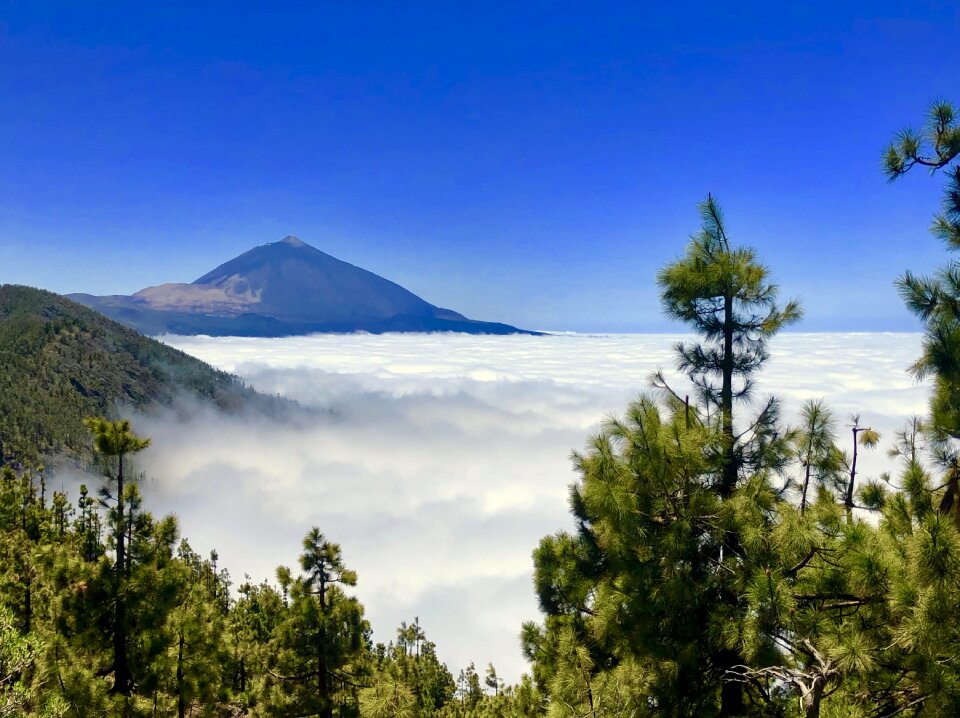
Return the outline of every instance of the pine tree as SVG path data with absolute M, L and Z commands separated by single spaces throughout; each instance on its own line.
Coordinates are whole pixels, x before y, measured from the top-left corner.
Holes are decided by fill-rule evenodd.
M 487 688 L 493 691 L 495 697 L 498 696 L 503 688 L 503 681 L 498 676 L 495 668 L 492 663 L 489 663 L 485 674 L 484 683 Z
M 460 671 L 456 684 L 456 696 L 460 703 L 461 707 L 469 714 L 477 705 L 482 700 L 483 694 L 479 676 L 476 670 L 475 664 L 471 662 L 466 668 Z
M 872 449 L 878 445 L 880 438 L 879 433 L 869 427 L 860 426 L 860 417 L 857 413 L 851 416 L 852 450 L 852 455 L 842 454 L 842 461 L 847 471 L 848 477 L 843 501 L 848 517 L 852 517 L 852 512 L 855 507 L 854 497 L 855 499 L 858 457 L 860 448 Z
M 368 642 L 369 626 L 363 618 L 363 607 L 356 598 L 346 595 L 341 587 L 356 585 L 356 573 L 345 566 L 339 544 L 328 541 L 315 526 L 304 538 L 300 564 L 303 574 L 295 578 L 287 567 L 277 568 L 278 580 L 290 600 L 286 618 L 277 629 L 273 643 L 272 660 L 267 664 L 270 675 L 276 682 L 269 698 L 272 715 L 317 715 L 323 718 L 342 717 L 355 714 L 359 679 Z
M 811 481 L 817 486 L 838 487 L 843 466 L 841 453 L 836 445 L 835 422 L 829 409 L 822 400 L 807 400 L 801 408 L 801 425 L 794 436 L 795 457 L 803 473 L 801 488 L 800 509 L 801 515 L 806 509 Z
M 31 646 L 31 642 L 16 629 L 14 616 L 4 608 L 0 606 L 0 718 L 9 718 L 25 715 L 27 707 L 34 698 L 31 694 L 30 686 L 23 681 L 23 677 L 29 670 L 35 659 L 36 646 Z
M 688 375 L 699 390 L 701 400 L 709 412 L 718 411 L 723 439 L 723 468 L 720 486 L 722 495 L 729 495 L 735 488 L 741 467 L 746 463 L 744 440 L 771 422 L 775 406 L 770 404 L 750 427 L 738 435 L 734 417 L 734 402 L 751 397 L 752 378 L 767 359 L 767 342 L 777 331 L 800 320 L 801 310 L 796 300 L 782 305 L 777 304 L 778 288 L 769 281 L 768 271 L 751 248 L 735 247 L 730 241 L 719 204 L 710 194 L 699 206 L 703 229 L 692 237 L 683 257 L 663 268 L 657 277 L 665 313 L 691 327 L 703 339 L 698 343 L 676 345 L 679 369 Z
M 913 366 L 913 373 L 919 378 L 933 377 L 935 385 L 931 403 L 932 430 L 954 438 L 960 438 L 960 262 L 952 260 L 933 276 L 922 277 L 908 271 L 897 282 L 898 289 L 908 308 L 924 323 L 925 331 L 922 357 Z M 932 103 L 921 131 L 906 129 L 900 132 L 884 154 L 884 169 L 890 181 L 899 178 L 918 166 L 927 168 L 932 172 L 943 170 L 947 176 L 942 211 L 935 216 L 931 231 L 953 252 L 960 250 L 960 165 L 956 161 L 960 153 L 960 119 L 954 106 L 945 100 Z
M 182 541 L 177 552 L 177 560 L 170 568 L 178 573 L 176 583 L 178 590 L 174 608 L 170 612 L 166 622 L 170 634 L 165 671 L 166 675 L 165 688 L 175 699 L 177 717 L 184 718 L 188 715 L 214 715 L 214 706 L 226 698 L 222 683 L 226 658 L 224 640 L 224 617 L 221 603 L 217 600 L 217 593 L 221 590 L 220 581 L 212 561 L 202 561 L 186 541 Z
M 781 429 L 778 400 L 770 397 L 746 426 L 735 420 L 734 403 L 751 399 L 754 376 L 768 359 L 767 341 L 781 329 L 800 320 L 802 313 L 797 301 L 778 303 L 778 287 L 770 281 L 769 272 L 752 249 L 734 246 L 729 237 L 721 209 L 711 194 L 699 207 L 703 228 L 691 238 L 683 257 L 661 269 L 657 279 L 666 314 L 687 324 L 701 337 L 701 342 L 677 344 L 678 368 L 687 374 L 698 390 L 706 415 L 697 419 L 717 426 L 721 442 L 717 489 L 720 500 L 730 499 L 744 475 L 783 469 L 790 459 L 792 437 Z M 725 681 L 722 687 L 723 713 L 739 716 L 743 711 L 741 686 Z M 730 529 L 710 560 L 719 561 L 724 552 L 740 554 L 740 537 Z M 727 647 L 714 655 L 724 674 L 741 660 L 735 649 Z M 736 592 L 728 592 L 724 599 L 728 604 L 739 601 Z M 661 374 L 655 381 L 656 385 L 669 389 Z
M 722 519 L 715 456 L 723 441 L 717 430 L 696 420 L 689 408 L 678 401 L 664 408 L 648 397 L 631 404 L 624 418 L 609 421 L 584 454 L 575 454 L 575 464 L 581 477 L 571 490 L 571 508 L 577 523 L 577 533 L 544 537 L 534 554 L 536 591 L 546 619 L 542 629 L 528 624 L 524 630 L 525 652 L 533 662 L 535 678 L 554 706 L 571 705 L 570 715 L 602 716 L 611 704 L 637 707 L 648 701 L 669 708 L 669 716 L 715 715 L 726 668 L 721 659 L 728 647 L 711 626 L 727 592 L 737 592 L 737 555 L 721 553 L 727 526 Z M 634 698 L 623 705 L 623 694 Z
M 113 627 L 113 661 L 112 670 L 114 677 L 113 692 L 126 696 L 130 695 L 133 687 L 131 672 L 127 655 L 129 637 L 127 632 L 126 601 L 121 588 L 127 575 L 126 556 L 127 524 L 124 514 L 124 502 L 125 498 L 124 480 L 125 458 L 148 447 L 151 441 L 134 435 L 129 420 L 111 421 L 103 418 L 92 417 L 85 420 L 85 424 L 93 435 L 95 451 L 102 457 L 116 460 L 116 476 L 110 476 L 111 466 L 109 461 L 104 464 L 105 475 L 116 482 L 114 534 L 116 552 L 115 575 L 115 601 Z M 105 487 L 105 496 L 110 497 L 109 488 Z
M 452 700 L 455 690 L 455 682 L 447 667 L 437 658 L 435 642 L 428 640 L 417 616 L 411 623 L 402 622 L 397 631 L 397 642 L 386 646 L 379 646 L 373 683 L 375 688 L 384 675 L 390 681 L 392 676 L 397 676 L 399 681 L 408 688 L 413 697 L 417 716 L 425 717 L 434 715 Z
M 148 704 L 162 711 L 173 707 L 165 691 L 166 666 L 165 659 L 171 644 L 170 616 L 180 593 L 181 573 L 174 555 L 178 529 L 173 516 L 157 520 L 144 508 L 135 484 L 125 488 L 126 557 L 123 574 L 118 583 L 115 563 L 103 549 L 97 561 L 87 561 L 79 553 L 79 539 L 74 554 L 65 556 L 55 568 L 55 585 L 58 595 L 55 613 L 56 640 L 52 642 L 51 660 L 65 699 L 82 707 L 81 713 L 138 716 Z M 131 691 L 125 695 L 113 690 L 116 681 L 115 654 L 115 636 L 118 631 L 127 637 L 125 656 Z M 111 511 L 107 522 L 111 536 L 116 532 L 116 511 Z M 123 601 L 122 625 L 117 626 L 116 603 Z M 109 676 L 114 678 L 110 683 L 103 679 Z
M 266 668 L 273 655 L 270 645 L 272 638 L 279 634 L 280 627 L 286 619 L 288 609 L 280 592 L 266 582 L 252 584 L 248 578 L 239 586 L 237 599 L 229 612 L 225 640 L 230 654 L 227 673 L 232 692 L 243 709 L 255 706 L 260 697 L 268 692 L 273 677 Z

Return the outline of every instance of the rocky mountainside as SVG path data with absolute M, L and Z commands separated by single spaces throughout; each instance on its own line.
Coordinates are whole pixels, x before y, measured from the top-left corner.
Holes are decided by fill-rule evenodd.
M 69 295 L 75 300 L 148 334 L 168 333 L 255 336 L 279 336 L 317 332 L 451 331 L 484 334 L 522 333 L 518 328 L 503 324 L 471 320 L 454 311 L 432 305 L 396 283 L 324 253 L 291 235 L 278 242 L 258 246 L 223 264 L 190 284 L 172 283 L 146 288 L 130 296 Z

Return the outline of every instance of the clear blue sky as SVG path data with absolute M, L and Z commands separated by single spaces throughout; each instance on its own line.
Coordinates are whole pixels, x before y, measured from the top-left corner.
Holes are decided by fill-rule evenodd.
M 890 283 L 906 267 L 927 271 L 943 261 L 946 253 L 926 231 L 943 183 L 919 173 L 890 186 L 879 173 L 880 150 L 898 128 L 918 121 L 932 97 L 960 98 L 960 4 L 953 2 L 418 3 L 29 2 L 0 3 L 0 279 L 64 292 L 125 293 L 165 281 L 190 281 L 247 248 L 295 234 L 325 251 L 398 281 L 425 298 L 473 316 L 536 328 L 587 330 L 656 330 L 669 327 L 661 317 L 653 278 L 658 267 L 678 254 L 698 223 L 694 205 L 710 191 L 720 197 L 734 237 L 758 248 L 787 295 L 801 297 L 808 311 L 804 329 L 914 329 Z

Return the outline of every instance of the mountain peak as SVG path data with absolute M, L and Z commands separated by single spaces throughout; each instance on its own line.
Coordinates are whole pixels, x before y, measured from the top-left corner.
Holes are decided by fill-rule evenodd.
M 390 280 L 322 252 L 291 234 L 278 241 L 259 245 L 222 264 L 190 284 L 170 283 L 144 289 L 130 297 L 76 297 L 79 301 L 132 324 L 157 333 L 191 333 L 278 336 L 326 331 L 464 331 L 472 333 L 513 333 L 521 330 L 504 325 L 471 321 L 456 312 L 435 306 Z

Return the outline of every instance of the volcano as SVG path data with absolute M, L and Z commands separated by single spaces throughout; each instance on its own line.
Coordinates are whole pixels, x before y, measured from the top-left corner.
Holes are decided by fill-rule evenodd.
M 455 311 L 435 306 L 392 281 L 327 254 L 291 235 L 277 242 L 258 246 L 228 261 L 191 283 L 169 283 L 145 288 L 132 295 L 98 296 L 74 293 L 68 297 L 146 334 L 204 334 L 214 336 L 285 336 L 322 332 L 462 332 L 474 334 L 532 333 L 506 324 L 471 320 Z

